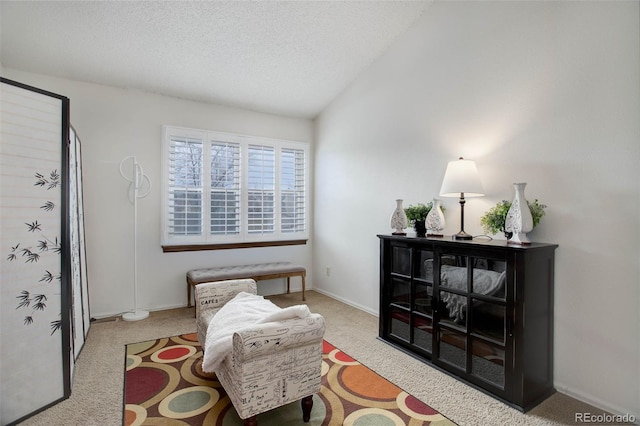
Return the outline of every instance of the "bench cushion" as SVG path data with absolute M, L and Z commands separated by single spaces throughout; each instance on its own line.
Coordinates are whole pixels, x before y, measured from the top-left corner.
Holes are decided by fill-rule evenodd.
M 305 267 L 289 262 L 275 262 L 273 263 L 267 263 L 246 265 L 226 266 L 210 268 L 192 270 L 187 273 L 188 280 L 193 283 L 199 283 L 220 280 L 225 280 L 243 278 L 252 278 L 267 275 L 273 275 L 299 272 L 301 274 L 305 273 Z

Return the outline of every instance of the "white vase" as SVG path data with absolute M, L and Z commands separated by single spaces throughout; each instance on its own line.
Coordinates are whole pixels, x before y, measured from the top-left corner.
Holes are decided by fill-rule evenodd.
M 445 227 L 445 218 L 441 208 L 441 200 L 437 198 L 433 199 L 432 207 L 427 216 L 426 221 L 427 235 L 434 236 L 443 236 L 443 231 Z
M 505 231 L 514 233 L 508 241 L 513 243 L 522 244 L 529 244 L 530 241 L 525 234 L 529 232 L 533 229 L 533 220 L 524 192 L 527 183 L 514 183 L 515 197 L 507 214 L 505 220 Z
M 403 206 L 403 199 L 396 199 L 396 207 L 394 211 L 391 216 L 390 223 L 390 227 L 394 230 L 393 235 L 406 235 L 403 229 L 407 228 L 408 221 Z

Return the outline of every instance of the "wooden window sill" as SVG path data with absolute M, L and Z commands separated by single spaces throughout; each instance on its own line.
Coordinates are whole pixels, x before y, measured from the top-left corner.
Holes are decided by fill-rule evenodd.
M 164 253 L 173 252 L 199 251 L 206 250 L 240 249 L 245 248 L 270 247 L 296 245 L 306 245 L 308 239 L 303 239 L 299 240 L 268 241 L 233 243 L 211 244 L 174 245 L 163 245 L 162 248 Z

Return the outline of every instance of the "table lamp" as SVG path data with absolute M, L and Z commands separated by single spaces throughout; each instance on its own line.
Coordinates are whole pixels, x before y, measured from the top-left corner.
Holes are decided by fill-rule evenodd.
M 464 231 L 464 211 L 465 197 L 476 197 L 484 195 L 484 191 L 477 169 L 475 162 L 471 160 L 466 160 L 461 157 L 457 160 L 448 162 L 448 164 L 440 191 L 440 196 L 447 197 L 460 197 L 461 219 L 460 231 L 452 237 L 457 240 L 469 240 L 474 237 Z

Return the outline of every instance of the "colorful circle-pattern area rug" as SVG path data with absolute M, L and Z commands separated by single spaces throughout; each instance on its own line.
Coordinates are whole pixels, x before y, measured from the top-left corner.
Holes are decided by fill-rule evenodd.
M 243 424 L 214 374 L 202 372 L 202 350 L 195 333 L 126 345 L 126 362 L 123 424 L 127 426 L 140 425 L 191 425 L 238 426 Z M 313 396 L 313 407 L 308 425 L 395 426 L 402 425 L 455 425 L 451 421 L 424 403 L 410 395 L 325 341 L 323 347 L 322 384 L 321 392 Z M 260 426 L 302 425 L 302 412 L 300 403 L 295 402 L 259 415 L 256 420 Z

